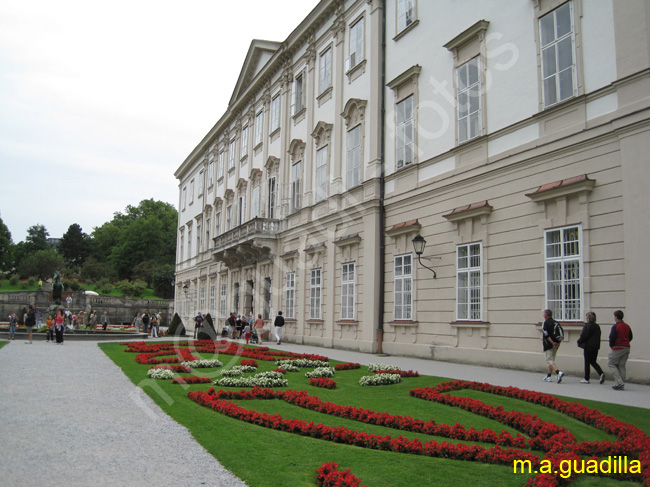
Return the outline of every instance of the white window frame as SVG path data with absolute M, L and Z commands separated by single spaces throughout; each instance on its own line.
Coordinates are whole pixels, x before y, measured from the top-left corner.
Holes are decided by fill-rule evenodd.
M 413 286 L 414 279 L 413 270 L 413 256 L 411 253 L 395 256 L 394 265 L 394 319 L 397 321 L 413 321 L 413 297 L 414 293 Z
M 396 104 L 396 165 L 397 169 L 408 166 L 414 161 L 415 143 L 415 118 L 414 95 L 410 95 L 403 99 Z M 410 106 L 410 116 L 408 119 L 409 110 Z
M 270 135 L 280 128 L 280 93 L 278 93 L 271 99 L 271 114 Z
M 310 320 L 318 320 L 322 319 L 322 268 L 316 268 L 311 270 L 310 277 Z
M 549 229 L 544 232 L 545 286 L 545 298 L 546 308 L 551 309 L 556 320 L 561 321 L 581 321 L 584 314 L 584 278 L 583 249 L 584 243 L 581 225 L 570 225 L 557 228 Z M 553 266 L 556 270 L 559 265 L 559 272 L 550 270 Z M 576 269 L 578 276 L 574 277 Z M 573 271 L 574 275 L 570 275 Z
M 186 209 L 187 201 L 187 187 L 183 187 L 182 194 L 182 209 L 184 210 Z
M 286 272 L 285 287 L 285 314 L 287 318 L 295 318 L 295 272 Z
M 226 283 L 222 283 L 221 285 L 220 292 L 220 317 L 222 318 L 226 318 L 226 313 L 227 313 L 226 309 L 227 287 Z
M 545 109 L 577 95 L 577 80 L 575 38 L 575 19 L 573 7 L 573 2 L 568 2 L 539 18 L 539 39 L 541 66 L 542 100 Z M 558 13 L 562 12 L 567 8 L 569 15 L 570 31 L 561 33 L 558 37 Z M 562 90 L 561 78 L 565 77 L 571 75 L 571 81 L 570 93 L 566 92 L 567 87 Z M 564 66 L 560 66 L 561 53 L 571 55 L 571 62 Z M 546 38 L 544 24 L 552 27 L 553 31 L 552 38 Z M 550 98 L 551 87 L 555 96 L 554 100 Z M 547 24 L 552 20 L 552 25 Z
M 246 220 L 245 209 L 246 211 L 246 196 L 241 194 L 238 200 L 238 225 L 242 225 Z
M 254 141 L 255 147 L 262 143 L 263 135 L 263 110 L 260 110 L 255 117 L 255 136 Z
M 201 286 L 200 292 L 199 305 L 199 311 L 206 313 L 205 306 L 205 286 Z
M 208 219 L 206 219 L 205 232 L 205 245 L 206 249 L 210 249 L 211 247 L 210 234 L 210 225 L 211 221 L 208 217 Z
M 192 255 L 191 256 L 192 240 L 192 229 L 188 227 L 187 251 L 187 258 L 188 260 L 191 259 Z
M 228 205 L 226 208 L 226 227 L 225 231 L 230 231 L 232 228 L 232 205 Z
M 214 316 L 216 301 L 216 286 L 211 284 L 210 288 L 209 301 L 209 312 L 213 314 Z
M 360 17 L 357 21 L 350 25 L 349 40 L 349 58 L 347 70 L 349 70 L 355 67 L 365 59 L 364 48 L 364 34 L 365 28 L 364 21 L 364 17 Z
M 251 197 L 251 219 L 257 218 L 259 215 L 260 188 L 260 186 L 256 186 L 252 188 Z
M 291 101 L 292 105 L 291 107 L 291 111 L 292 117 L 300 113 L 304 110 L 305 106 L 305 75 L 304 71 L 302 71 L 296 75 L 292 84 L 292 88 Z
M 196 255 L 199 255 L 201 252 L 201 226 L 202 225 L 198 224 L 196 230 L 197 230 L 196 239 Z
M 193 204 L 194 200 L 194 196 L 195 182 L 193 178 L 190 183 L 190 188 L 189 192 L 190 194 L 190 200 L 189 205 Z
M 342 263 L 341 280 L 341 320 L 355 320 L 356 273 L 356 267 L 355 262 Z
M 319 63 L 319 94 L 321 94 L 331 87 L 332 83 L 331 84 L 332 75 L 331 77 L 332 65 L 332 48 L 328 47 L 320 56 Z
M 203 195 L 204 187 L 204 170 L 201 170 L 199 174 L 198 181 L 198 195 L 199 197 Z
M 180 242 L 179 249 L 180 247 L 179 257 L 179 261 L 181 261 L 185 260 L 184 249 L 184 244 L 185 236 L 183 232 L 181 232 L 180 237 Z
M 223 178 L 224 177 L 224 173 L 225 167 L 224 169 L 225 159 L 225 152 L 226 151 L 222 150 L 219 152 L 218 161 L 218 172 L 217 179 L 219 180 Z
M 316 157 L 315 184 L 315 202 L 319 202 L 324 200 L 327 198 L 328 168 L 329 146 L 325 144 L 325 146 L 317 150 Z
M 482 271 L 483 259 L 482 242 L 475 242 L 457 246 L 456 259 L 457 274 L 456 283 L 457 284 L 456 317 L 457 321 L 483 321 L 483 271 Z
M 361 124 L 360 124 L 347 131 L 346 174 L 346 180 L 347 188 L 350 189 L 360 184 L 361 151 Z
M 416 0 L 397 0 L 397 34 L 403 31 L 416 21 Z
M 249 125 L 246 125 L 242 127 L 240 142 L 240 159 L 243 160 L 248 154 L 248 135 Z
M 212 187 L 214 182 L 214 161 L 215 160 L 211 159 L 208 165 L 208 187 Z
M 291 170 L 291 213 L 295 212 L 301 209 L 302 185 L 302 175 L 301 160 L 292 165 Z
M 236 143 L 236 139 L 232 139 L 229 144 L 229 162 L 228 166 L 229 170 L 234 169 L 235 167 L 235 161 Z
M 277 189 L 277 181 L 276 176 L 272 176 L 268 178 L 267 186 L 268 192 L 267 209 L 268 211 L 266 216 L 270 219 L 274 219 L 276 215 Z
M 221 212 L 217 212 L 215 215 L 215 237 L 221 234 Z
M 474 57 L 465 63 L 456 68 L 457 84 L 457 99 L 458 142 L 461 143 L 476 138 L 482 134 L 482 104 L 481 93 L 482 89 L 481 80 L 481 65 L 480 55 Z M 476 80 L 472 80 L 471 73 L 475 69 Z M 473 119 L 476 124 L 472 133 L 472 123 Z

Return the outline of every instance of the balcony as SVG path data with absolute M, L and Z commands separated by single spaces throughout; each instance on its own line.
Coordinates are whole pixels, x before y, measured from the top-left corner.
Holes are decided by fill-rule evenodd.
M 260 218 L 256 218 L 214 238 L 213 258 L 217 261 L 224 262 L 228 268 L 251 265 L 259 261 L 270 259 L 277 254 L 277 235 L 281 230 L 281 222 L 277 220 Z

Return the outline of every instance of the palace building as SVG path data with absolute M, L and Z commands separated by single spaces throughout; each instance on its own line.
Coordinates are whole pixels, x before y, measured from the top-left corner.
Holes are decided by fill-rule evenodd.
M 544 371 L 541 341 L 542 310 L 549 308 L 564 326 L 566 337 L 557 357 L 562 370 L 582 373 L 582 350 L 575 346 L 587 311 L 596 311 L 603 334 L 601 357 L 605 357 L 613 310 L 622 309 L 634 333 L 628 369 L 630 379 L 647 381 L 650 376 L 649 326 L 642 316 L 647 295 L 650 195 L 650 2 L 643 0 L 491 0 L 322 0 L 284 42 L 252 41 L 227 110 L 178 168 L 179 208 L 175 310 L 187 324 L 197 312 L 210 313 L 220 330 L 229 313 L 262 315 L 270 327 L 278 310 L 285 316 L 284 341 L 321 346 Z

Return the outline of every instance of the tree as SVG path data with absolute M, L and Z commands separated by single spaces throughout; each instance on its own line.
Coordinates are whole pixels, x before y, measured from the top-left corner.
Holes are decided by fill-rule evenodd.
M 67 263 L 77 265 L 82 265 L 85 260 L 88 256 L 90 252 L 90 243 L 88 235 L 83 232 L 81 226 L 75 223 L 68 227 L 68 229 L 62 238 L 58 249 L 59 253 L 63 256 Z
M 14 246 L 10 231 L 1 218 L 0 219 L 0 271 L 11 271 L 13 264 L 13 250 Z
M 25 243 L 26 250 L 28 254 L 34 252 L 36 252 L 40 250 L 44 250 L 48 248 L 47 238 L 49 234 L 44 225 L 38 224 L 32 226 L 28 228 Z
M 42 279 L 46 279 L 52 276 L 56 270 L 64 269 L 65 264 L 64 259 L 54 249 L 47 249 L 31 253 L 24 258 L 20 264 L 18 270 L 20 275 L 25 278 L 30 276 L 34 276 Z
M 110 264 L 104 262 L 100 262 L 94 257 L 88 257 L 85 261 L 80 270 L 80 275 L 83 280 L 90 281 L 97 281 L 104 278 L 111 282 L 115 281 L 117 277 L 117 274 Z
M 155 295 L 164 299 L 172 299 L 174 296 L 174 289 L 172 285 L 175 279 L 175 269 L 173 264 L 165 264 L 154 269 L 152 276 L 152 285 Z

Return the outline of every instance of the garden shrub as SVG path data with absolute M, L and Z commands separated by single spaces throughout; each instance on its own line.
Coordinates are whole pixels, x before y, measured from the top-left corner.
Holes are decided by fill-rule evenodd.
M 27 282 L 29 286 L 33 286 L 36 282 L 35 278 L 34 277 L 30 277 Z
M 13 286 L 17 285 L 19 281 L 19 276 L 15 274 L 11 276 L 9 280 L 9 283 Z
M 209 313 L 205 315 L 202 328 L 199 332 L 197 336 L 198 340 L 217 340 L 217 334 L 213 322 L 211 315 Z
M 175 313 L 170 324 L 168 331 L 168 335 L 175 336 L 186 336 L 186 331 L 184 325 L 181 319 L 177 313 Z

